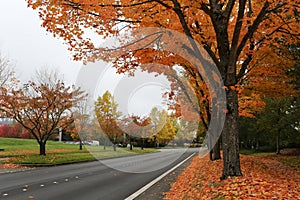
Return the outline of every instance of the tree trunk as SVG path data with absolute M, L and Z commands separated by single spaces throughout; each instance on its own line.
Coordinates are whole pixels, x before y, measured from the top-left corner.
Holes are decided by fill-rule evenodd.
M 41 156 L 45 156 L 46 154 L 46 142 L 39 142 L 40 148 L 40 154 Z
M 278 133 L 276 137 L 276 154 L 279 155 L 280 153 L 280 141 L 279 143 L 280 137 L 280 133 Z
M 221 159 L 220 148 L 220 138 L 219 138 L 213 148 L 210 152 L 210 160 L 212 161 Z
M 116 136 L 114 136 L 113 143 L 113 150 L 116 151 L 116 145 L 117 147 L 116 142 Z
M 213 149 L 210 150 L 210 160 L 213 161 L 221 159 L 220 148 L 220 144 L 219 139 L 215 145 L 214 145 Z
M 145 149 L 144 148 L 144 138 L 142 138 L 141 150 Z
M 106 138 L 104 138 L 103 145 L 103 150 L 106 150 Z
M 254 149 L 259 150 L 259 142 L 257 138 L 256 141 L 256 148 Z
M 80 138 L 79 145 L 79 150 L 82 150 L 82 140 Z
M 131 137 L 130 135 L 129 142 L 130 146 L 130 150 L 133 150 L 133 145 L 132 144 Z
M 242 173 L 240 168 L 239 145 L 239 140 L 238 117 L 238 96 L 237 91 L 229 89 L 227 92 L 227 111 L 225 123 L 224 128 L 222 134 L 223 159 L 223 170 L 222 174 L 221 179 L 225 179 L 230 176 L 242 176 Z

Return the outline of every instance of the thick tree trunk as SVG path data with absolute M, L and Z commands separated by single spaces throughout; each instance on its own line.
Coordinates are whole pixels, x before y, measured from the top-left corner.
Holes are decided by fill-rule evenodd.
M 46 154 L 46 142 L 39 142 L 40 148 L 40 154 L 41 156 L 45 156 Z
M 225 179 L 230 176 L 240 176 L 242 175 L 240 167 L 239 147 L 239 143 L 238 114 L 238 96 L 237 91 L 229 89 L 227 92 L 227 106 L 228 104 L 226 117 L 225 124 L 222 134 L 223 159 L 223 171 L 221 179 Z

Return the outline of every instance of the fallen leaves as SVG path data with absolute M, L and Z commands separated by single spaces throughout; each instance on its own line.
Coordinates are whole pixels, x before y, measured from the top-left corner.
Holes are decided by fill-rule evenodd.
M 19 171 L 23 171 L 28 170 L 33 168 L 31 168 L 19 165 L 9 163 L 1 164 L 0 162 L 0 174 L 5 173 L 11 173 Z
M 208 157 L 202 158 L 196 156 L 190 166 L 179 176 L 177 180 L 172 186 L 170 191 L 166 193 L 165 200 L 184 199 L 272 199 L 276 200 L 283 199 L 300 199 L 300 177 L 299 173 L 288 166 L 276 160 L 259 157 L 241 155 L 241 163 L 243 175 L 242 177 L 233 177 L 221 181 L 220 177 L 222 173 L 222 160 L 211 162 Z
M 27 167 L 19 165 L 8 163 L 10 164 L 0 164 L 0 169 L 12 169 L 23 168 L 27 168 Z

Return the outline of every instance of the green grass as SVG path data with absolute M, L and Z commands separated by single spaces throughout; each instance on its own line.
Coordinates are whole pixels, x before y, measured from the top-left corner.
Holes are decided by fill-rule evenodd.
M 300 156 L 286 156 L 284 157 L 279 157 L 279 161 L 290 166 L 299 172 L 300 172 Z
M 48 141 L 46 147 L 46 156 L 39 156 L 39 146 L 36 140 L 26 139 L 0 138 L 0 148 L 5 150 L 0 152 L 0 158 L 2 158 L 2 163 L 27 164 L 47 164 L 54 165 L 59 164 L 79 162 L 86 161 L 92 161 L 98 159 L 125 156 L 138 154 L 155 152 L 156 149 L 147 148 L 143 150 L 136 148 L 131 151 L 125 148 L 117 148 L 117 151 L 114 151 L 112 147 L 108 147 L 104 150 L 103 146 L 84 146 L 83 150 L 79 150 L 79 145 L 73 144 L 67 144 L 59 142 L 52 141 Z
M 273 152 L 266 152 L 254 150 L 246 149 L 241 149 L 240 152 L 240 154 L 249 155 L 255 156 L 259 156 L 263 157 L 261 156 L 275 155 L 275 153 Z
M 261 157 L 265 158 L 270 159 L 276 160 L 280 162 L 290 166 L 296 170 L 296 171 L 300 172 L 300 155 L 296 154 L 297 155 L 291 155 L 283 153 L 278 155 L 275 154 L 277 153 L 271 152 L 261 152 L 254 150 L 249 150 L 244 149 L 240 150 L 240 152 L 241 154 L 254 156 Z
M 38 150 L 39 148 L 39 146 L 36 140 L 34 139 L 27 139 L 9 138 L 1 138 L 0 136 L 0 148 L 4 149 L 5 151 L 24 150 Z M 47 144 L 47 150 L 62 148 L 67 149 L 74 149 L 78 148 L 78 145 L 69 144 L 61 143 L 53 141 L 48 141 Z

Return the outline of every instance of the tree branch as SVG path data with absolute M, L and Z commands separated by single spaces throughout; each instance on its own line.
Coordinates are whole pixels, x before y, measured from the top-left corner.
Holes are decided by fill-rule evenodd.
M 224 12 L 225 18 L 227 18 L 229 21 L 230 15 L 231 13 L 233 8 L 236 1 L 234 0 L 229 0 L 226 7 Z
M 217 58 L 215 54 L 212 50 L 210 46 L 208 44 L 204 44 L 203 47 L 207 52 L 213 60 L 217 67 L 219 67 L 220 63 L 220 62 Z
M 238 43 L 242 26 L 243 22 L 244 14 L 245 12 L 246 0 L 239 0 L 239 7 L 238 14 L 237 18 L 233 35 L 231 44 L 230 57 L 233 57 L 235 61 L 236 60 L 237 54 Z
M 240 79 L 241 80 L 245 74 L 249 64 L 252 60 L 253 57 L 251 53 L 247 56 L 247 57 L 245 61 L 243 62 L 240 70 L 237 76 L 237 81 L 238 83 Z
M 252 37 L 254 33 L 257 29 L 260 24 L 261 23 L 268 12 L 268 8 L 270 4 L 267 0 L 259 13 L 251 26 L 249 27 L 247 32 L 242 39 L 242 40 L 237 49 L 237 50 L 236 56 L 238 57 L 242 51 L 247 41 Z

